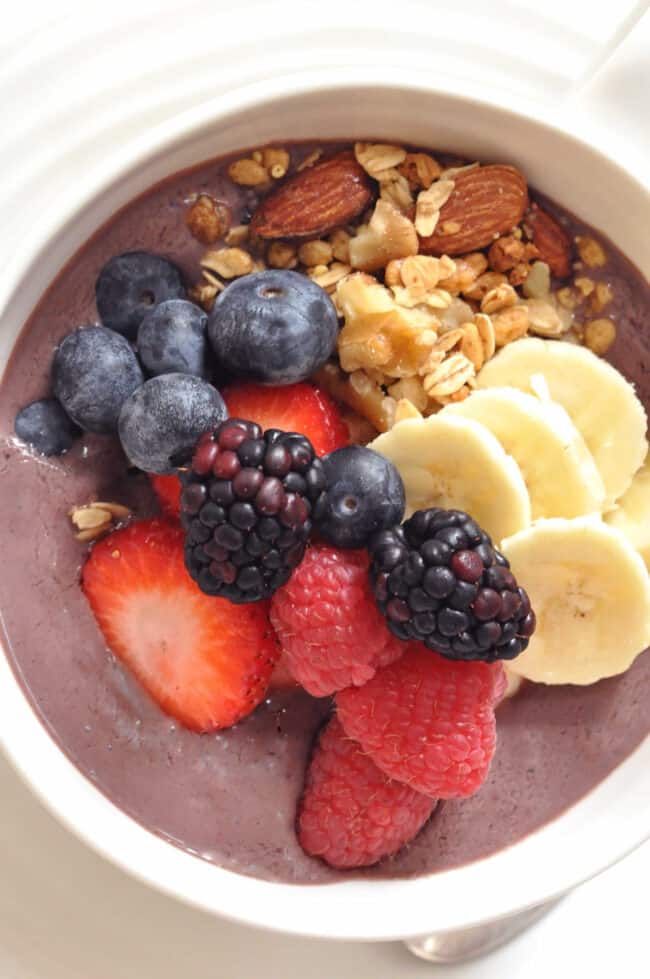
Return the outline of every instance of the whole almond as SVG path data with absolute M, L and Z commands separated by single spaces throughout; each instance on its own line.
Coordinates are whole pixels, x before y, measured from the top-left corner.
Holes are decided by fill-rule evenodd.
M 570 275 L 572 266 L 572 242 L 570 236 L 557 220 L 536 204 L 533 204 L 526 220 L 526 224 L 530 229 L 531 238 L 539 253 L 539 258 L 549 266 L 553 275 L 559 278 L 565 278 Z
M 482 248 L 490 244 L 497 236 L 513 229 L 521 220 L 528 205 L 527 183 L 520 171 L 509 165 L 495 164 L 456 172 L 454 179 L 454 190 L 440 211 L 440 217 L 433 235 L 420 239 L 420 252 L 427 254 L 441 254 L 456 255 Z
M 290 178 L 280 187 L 264 199 L 254 214 L 250 225 L 251 233 L 265 239 L 285 238 L 290 239 L 318 238 L 346 224 L 359 215 L 369 204 L 374 196 L 371 181 L 351 152 L 343 152 Z

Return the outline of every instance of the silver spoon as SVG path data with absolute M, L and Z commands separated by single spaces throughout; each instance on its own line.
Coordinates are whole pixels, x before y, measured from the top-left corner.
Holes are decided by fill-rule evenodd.
M 410 940 L 405 943 L 410 952 L 420 958 L 436 964 L 451 964 L 463 962 L 485 954 L 508 942 L 543 916 L 554 907 L 560 899 L 556 899 L 521 912 L 480 925 L 458 930 L 429 934 Z

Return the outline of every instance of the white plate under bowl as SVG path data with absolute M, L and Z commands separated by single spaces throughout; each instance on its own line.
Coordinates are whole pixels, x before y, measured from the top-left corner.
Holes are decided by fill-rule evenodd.
M 399 73 L 365 68 L 362 74 L 342 67 L 335 82 L 329 73 L 305 73 L 239 89 L 148 132 L 75 187 L 42 221 L 32 240 L 4 271 L 0 291 L 0 362 L 4 363 L 23 323 L 52 278 L 79 246 L 122 205 L 163 177 L 212 157 L 255 144 L 284 139 L 379 137 L 446 148 L 484 159 L 505 159 L 520 165 L 532 183 L 608 234 L 650 277 L 649 197 L 642 185 L 603 154 L 557 129 L 489 104 L 431 90 L 427 83 Z M 467 926 L 542 902 L 593 876 L 636 847 L 650 834 L 650 738 L 646 740 L 615 772 L 569 811 L 534 834 L 491 857 L 460 868 L 411 880 L 346 880 L 336 884 L 302 886 L 261 881 L 230 872 L 191 856 L 147 831 L 106 799 L 71 763 L 50 738 L 27 701 L 5 657 L 0 657 L 0 741 L 11 761 L 53 813 L 93 848 L 142 880 L 193 905 L 246 923 L 297 934 L 345 939 L 384 940 Z

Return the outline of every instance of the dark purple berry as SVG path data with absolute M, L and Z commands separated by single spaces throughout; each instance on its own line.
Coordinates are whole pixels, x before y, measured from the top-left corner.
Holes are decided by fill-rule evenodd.
M 432 508 L 414 514 L 403 526 L 375 534 L 369 542 L 371 561 L 370 572 L 375 598 L 393 633 L 404 640 L 416 638 L 429 648 L 454 659 L 495 661 L 514 657 L 525 649 L 536 625 L 527 594 L 517 583 L 505 560 L 493 547 L 487 534 L 466 514 L 457 510 L 446 511 Z

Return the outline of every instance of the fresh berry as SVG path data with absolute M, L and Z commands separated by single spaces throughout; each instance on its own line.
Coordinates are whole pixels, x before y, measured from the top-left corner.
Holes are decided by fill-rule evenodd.
M 173 373 L 156 376 L 136 389 L 123 405 L 119 419 L 119 433 L 123 448 L 130 462 L 146 472 L 168 474 L 187 461 L 202 433 L 223 421 L 228 415 L 220 393 L 205 380 L 188 374 Z
M 333 451 L 323 459 L 327 487 L 314 514 L 314 523 L 322 538 L 333 545 L 343 548 L 364 548 L 375 532 L 400 525 L 404 515 L 405 493 L 401 477 L 395 466 L 386 458 L 373 450 L 359 445 L 352 445 Z
M 432 653 L 419 643 L 411 643 L 398 661 L 378 671 L 374 677 L 361 688 L 350 687 L 336 695 L 338 716 L 347 734 L 356 740 L 386 774 L 434 798 L 460 798 L 473 794 L 485 780 L 496 745 L 494 706 L 503 693 L 503 668 L 501 664 L 455 662 Z
M 301 435 L 270 429 L 263 434 L 257 423 L 238 419 L 231 419 L 204 434 L 198 444 L 189 471 L 183 476 L 184 486 L 181 498 L 181 518 L 187 533 L 185 554 L 187 568 L 202 590 L 211 595 L 220 595 L 236 603 L 255 602 L 269 596 L 288 580 L 293 570 L 302 559 L 311 530 L 310 514 L 324 487 L 323 468 L 308 439 Z
M 15 432 L 18 438 L 32 446 L 39 453 L 46 456 L 61 455 L 69 450 L 79 433 L 77 426 L 73 423 L 57 400 L 52 398 L 47 398 L 30 403 L 19 411 L 15 420 Z
M 53 391 L 68 415 L 84 430 L 101 434 L 113 433 L 116 429 L 121 408 L 126 400 L 144 381 L 142 370 L 127 340 L 113 331 L 102 326 L 91 325 L 78 328 L 66 336 L 55 351 L 52 367 Z
M 271 619 L 287 659 L 290 671 L 306 690 L 314 696 L 325 696 L 351 685 L 361 686 L 374 675 L 378 667 L 391 663 L 405 652 L 406 646 L 391 634 L 373 600 L 368 574 L 368 555 L 362 551 L 339 551 L 325 545 L 315 545 L 309 548 L 302 562 L 286 585 L 274 595 L 271 605 Z
M 331 299 L 323 289 L 306 276 L 292 271 L 270 270 L 241 277 L 228 286 L 217 298 L 210 316 L 208 330 L 210 341 L 220 364 L 236 376 L 277 385 L 291 384 L 306 379 L 327 361 L 335 347 L 338 334 L 338 317 Z
M 103 325 L 131 339 L 135 339 L 144 316 L 151 307 L 170 299 L 186 298 L 180 271 L 177 266 L 160 256 L 141 251 L 134 251 L 112 257 L 101 270 L 95 288 L 97 309 Z
M 204 595 L 186 573 L 183 558 L 183 534 L 180 527 L 161 520 L 135 522 L 95 544 L 82 571 L 82 587 L 109 648 L 130 669 L 161 708 L 191 730 L 205 732 L 231 726 L 251 712 L 262 701 L 279 651 L 269 624 L 267 606 L 261 605 L 236 610 L 230 603 Z
M 305 852 L 312 856 L 319 857 L 334 868 L 348 868 L 370 866 L 393 854 L 415 837 L 429 818 L 437 802 L 400 782 L 389 779 L 362 750 L 358 743 L 347 737 L 338 719 L 334 716 L 320 734 L 308 768 L 297 820 L 298 839 Z
M 526 649 L 535 627 L 535 618 L 527 593 L 517 583 L 504 556 L 494 548 L 488 535 L 463 511 L 432 508 L 416 512 L 402 527 L 380 532 L 369 542 L 372 560 L 371 575 L 376 600 L 394 634 L 405 640 L 414 639 L 424 642 L 429 648 L 452 659 L 493 661 L 497 659 L 510 660 Z
M 149 474 L 149 479 L 152 487 L 158 499 L 162 511 L 164 515 L 177 520 L 180 516 L 180 499 L 182 486 L 178 475 L 163 475 Z
M 143 317 L 137 335 L 138 354 L 143 365 L 149 374 L 184 373 L 203 377 L 206 372 L 206 336 L 207 314 L 191 302 L 181 299 L 171 299 L 149 308 Z
M 349 443 L 348 430 L 335 404 L 325 392 L 309 384 L 304 383 L 274 387 L 248 382 L 225 387 L 222 392 L 230 416 L 249 419 L 255 422 L 264 430 L 271 428 L 302 433 L 309 439 L 317 455 L 322 456 Z

